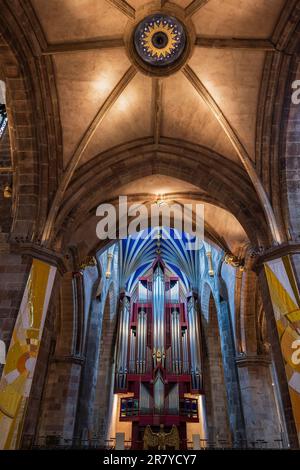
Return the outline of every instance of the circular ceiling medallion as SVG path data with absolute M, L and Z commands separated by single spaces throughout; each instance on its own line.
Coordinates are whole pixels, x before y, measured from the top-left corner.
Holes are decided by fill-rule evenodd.
M 165 67 L 172 66 L 178 62 L 184 54 L 187 42 L 187 37 L 185 29 L 182 23 L 174 17 L 164 14 L 153 14 L 148 16 L 138 23 L 134 31 L 133 38 L 134 45 L 136 52 L 141 60 L 147 65 L 154 67 Z

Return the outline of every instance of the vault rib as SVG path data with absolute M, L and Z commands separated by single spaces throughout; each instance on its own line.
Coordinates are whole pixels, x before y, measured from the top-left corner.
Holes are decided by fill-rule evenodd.
M 153 78 L 153 128 L 154 142 L 157 146 L 159 144 L 161 131 L 162 111 L 162 80 L 158 78 Z
M 101 49 L 118 48 L 123 47 L 124 43 L 123 38 L 119 37 L 114 37 L 110 38 L 100 38 L 93 40 L 82 41 L 68 42 L 53 44 L 48 45 L 46 49 L 42 51 L 42 55 L 54 55 L 64 53 L 82 52 L 85 51 Z
M 188 80 L 211 111 L 221 126 L 237 154 L 241 162 L 246 170 L 257 193 L 263 208 L 274 242 L 279 244 L 283 242 L 275 217 L 272 207 L 262 184 L 257 174 L 254 166 L 246 150 L 240 140 L 238 135 L 212 96 L 199 78 L 189 65 L 187 65 L 182 69 L 183 73 Z
M 125 73 L 104 102 L 99 109 L 95 117 L 82 137 L 65 170 L 54 198 L 45 226 L 42 239 L 43 243 L 49 241 L 55 219 L 60 207 L 65 192 L 78 165 L 84 152 L 102 121 L 122 93 L 137 73 L 136 67 L 131 66 Z
M 276 47 L 271 41 L 267 39 L 245 38 L 224 38 L 208 37 L 204 37 L 197 35 L 195 42 L 195 46 L 206 48 L 229 49 L 254 49 L 262 51 L 276 51 Z
M 119 10 L 124 14 L 131 19 L 135 19 L 135 10 L 129 3 L 124 0 L 105 0 L 108 2 L 118 9 Z
M 188 18 L 196 13 L 203 7 L 207 4 L 209 0 L 193 0 L 185 9 L 185 14 Z

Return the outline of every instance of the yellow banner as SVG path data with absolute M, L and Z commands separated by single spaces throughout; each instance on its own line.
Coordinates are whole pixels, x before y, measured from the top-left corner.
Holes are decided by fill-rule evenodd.
M 290 258 L 287 256 L 282 258 L 270 261 L 265 264 L 265 270 L 277 326 L 288 381 L 289 389 L 295 421 L 299 440 L 300 438 L 300 302 L 299 293 Z
M 38 260 L 33 260 L 32 266 L 22 300 L 12 337 L 0 383 L 0 449 L 17 449 L 21 434 L 22 426 L 26 410 L 26 406 L 30 391 L 35 368 L 47 310 L 55 276 L 56 268 Z

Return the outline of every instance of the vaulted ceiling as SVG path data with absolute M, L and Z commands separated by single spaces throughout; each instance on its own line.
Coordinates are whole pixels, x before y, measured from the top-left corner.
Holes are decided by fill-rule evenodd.
M 64 158 L 65 165 L 70 161 L 79 139 L 84 133 L 100 107 L 129 67 L 130 60 L 122 43 L 127 23 L 132 20 L 117 7 L 121 2 L 109 2 L 105 0 L 31 0 L 49 43 L 49 50 L 60 52 L 53 54 L 63 130 Z M 199 45 L 195 47 L 189 64 L 214 98 L 237 132 L 251 159 L 255 161 L 256 114 L 266 49 L 273 47 L 270 40 L 286 0 L 211 0 L 194 3 L 196 8 L 192 18 Z M 160 135 L 185 140 L 208 147 L 234 161 L 240 163 L 235 151 L 219 124 L 182 72 L 162 80 Z M 152 79 L 139 73 L 132 80 L 108 112 L 82 156 L 80 164 L 113 146 L 132 140 L 154 134 L 155 89 Z M 149 2 L 139 0 L 128 2 L 133 8 L 139 9 Z M 177 0 L 176 4 L 184 9 L 190 2 Z M 231 47 L 226 47 L 226 41 L 221 41 L 218 48 L 217 38 L 227 38 Z M 107 47 L 104 40 L 115 41 L 116 47 Z M 87 42 L 98 41 L 86 51 Z M 250 39 L 245 45 L 240 39 Z
M 270 240 L 281 241 L 268 193 L 261 178 L 263 174 L 258 137 L 262 138 L 259 128 L 262 124 L 262 101 L 263 79 L 267 60 L 279 53 L 281 34 L 291 10 L 291 2 L 283 0 L 155 0 L 151 2 L 140 0 L 26 0 L 26 9 L 32 13 L 31 23 L 33 31 L 38 25 L 41 32 L 41 55 L 51 58 L 54 71 L 53 84 L 56 88 L 63 147 L 63 169 L 58 190 L 48 216 L 44 236 L 46 241 L 56 219 L 66 220 L 69 213 L 75 219 L 75 204 L 83 206 L 76 213 L 82 216 L 85 210 L 94 228 L 94 210 L 96 203 L 114 199 L 120 194 L 128 194 L 133 201 L 135 197 L 141 202 L 162 193 L 173 195 L 176 201 L 198 200 L 205 203 L 208 226 L 231 251 L 238 253 L 239 247 L 246 244 L 251 236 L 249 228 L 254 221 L 245 222 L 249 213 L 264 231 L 264 223 L 270 227 Z M 174 73 L 155 76 L 136 67 L 128 48 L 128 32 L 146 15 L 154 11 L 172 14 L 187 23 L 192 43 L 190 54 L 183 66 Z M 77 242 L 86 232 L 86 226 L 76 225 L 72 240 Z M 143 168 L 139 171 L 132 170 L 134 164 Z

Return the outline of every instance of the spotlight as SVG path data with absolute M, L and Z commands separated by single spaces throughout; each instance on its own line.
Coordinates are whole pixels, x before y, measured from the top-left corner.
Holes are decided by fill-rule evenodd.
M 12 197 L 12 189 L 10 185 L 6 184 L 4 187 L 3 194 L 4 198 L 8 199 Z

